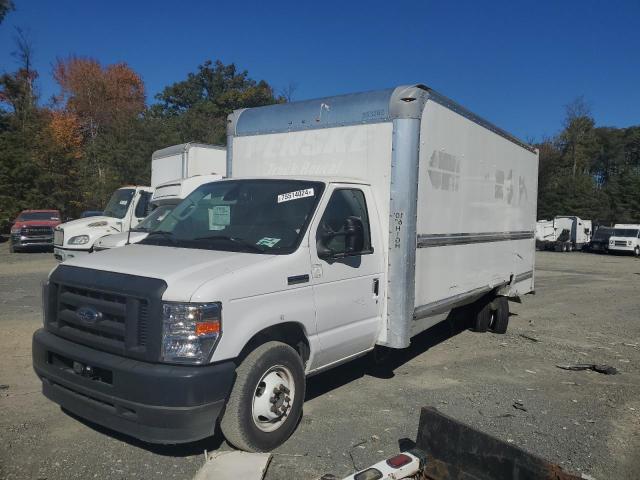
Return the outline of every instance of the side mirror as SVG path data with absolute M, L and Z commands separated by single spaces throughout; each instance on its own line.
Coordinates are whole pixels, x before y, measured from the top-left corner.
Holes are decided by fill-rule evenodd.
M 360 252 L 362 252 L 364 245 L 364 226 L 362 221 L 359 217 L 351 216 L 346 219 L 344 224 L 345 238 L 345 254 L 348 255 Z

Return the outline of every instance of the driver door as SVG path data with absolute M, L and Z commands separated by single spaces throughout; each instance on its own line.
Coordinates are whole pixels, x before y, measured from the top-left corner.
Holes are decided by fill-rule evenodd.
M 360 185 L 333 185 L 328 191 L 320 210 L 322 214 L 316 216 L 311 226 L 309 238 L 312 269 L 312 283 L 316 307 L 317 329 L 320 349 L 314 369 L 332 364 L 372 348 L 375 342 L 381 323 L 382 302 L 379 296 L 383 282 L 383 259 L 380 232 L 375 221 L 372 229 L 369 206 L 374 204 L 368 188 Z M 362 231 L 363 242 L 359 245 L 349 245 L 348 232 L 353 230 L 354 218 L 361 220 L 354 222 Z M 329 249 L 331 256 L 326 256 Z

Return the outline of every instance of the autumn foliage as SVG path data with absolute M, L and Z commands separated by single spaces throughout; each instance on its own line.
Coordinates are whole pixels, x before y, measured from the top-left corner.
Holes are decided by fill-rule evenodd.
M 77 118 L 84 134 L 93 139 L 103 128 L 124 117 L 130 117 L 138 115 L 145 110 L 145 94 L 143 80 L 124 62 L 103 67 L 97 60 L 87 58 L 71 57 L 65 60 L 57 60 L 53 70 L 53 75 L 60 87 L 60 92 L 54 99 L 57 104 L 62 106 L 63 110 Z

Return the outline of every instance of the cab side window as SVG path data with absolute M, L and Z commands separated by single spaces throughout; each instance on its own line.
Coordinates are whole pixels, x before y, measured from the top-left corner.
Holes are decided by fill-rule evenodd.
M 370 228 L 365 197 L 362 191 L 357 189 L 340 189 L 333 192 L 322 217 L 316 235 L 316 240 L 319 258 L 328 257 L 339 258 L 349 256 L 368 254 L 373 252 L 371 244 Z
M 152 194 L 149 192 L 144 191 L 140 193 L 140 197 L 136 206 L 135 211 L 135 216 L 138 218 L 145 218 L 150 213 L 151 209 L 150 199 Z

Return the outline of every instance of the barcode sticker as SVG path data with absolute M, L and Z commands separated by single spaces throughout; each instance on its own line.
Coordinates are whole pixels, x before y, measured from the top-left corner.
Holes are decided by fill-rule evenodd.
M 277 203 L 280 203 L 293 200 L 314 196 L 314 189 L 312 188 L 305 189 L 278 195 L 277 199 Z

